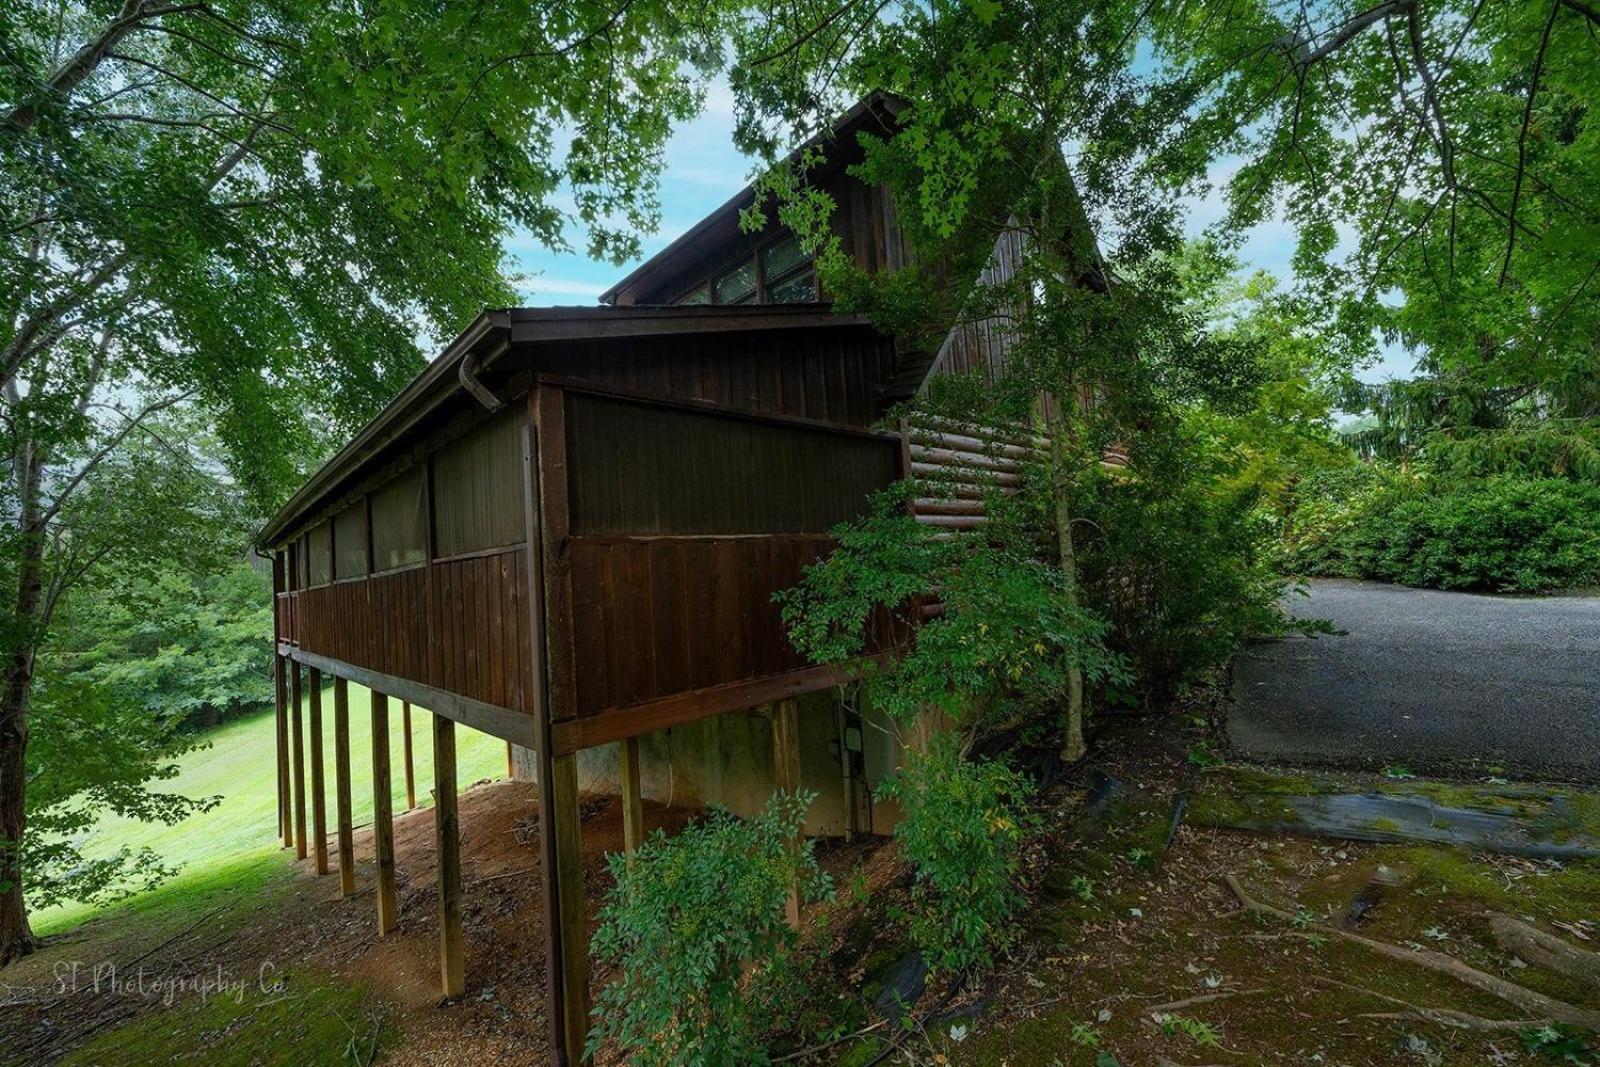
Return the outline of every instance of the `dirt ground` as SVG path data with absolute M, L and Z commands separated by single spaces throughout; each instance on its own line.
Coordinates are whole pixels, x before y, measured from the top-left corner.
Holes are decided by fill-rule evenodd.
M 819 853 L 837 888 L 835 901 L 808 909 L 799 1022 L 773 1032 L 772 1048 L 789 1062 L 1022 1065 L 1391 1064 L 1443 1065 L 1589 1063 L 1588 1036 L 1546 1035 L 1547 1048 L 1577 1050 L 1569 1060 L 1527 1047 L 1538 1021 L 1514 1005 L 1441 973 L 1388 957 L 1325 929 L 1340 926 L 1385 944 L 1433 951 L 1584 1010 L 1600 1012 L 1600 992 L 1508 953 L 1490 933 L 1487 915 L 1500 911 L 1590 951 L 1600 947 L 1600 867 L 1468 854 L 1437 846 L 1359 844 L 1191 825 L 1194 810 L 1228 811 L 1207 798 L 1226 781 L 1188 759 L 1196 734 L 1182 736 L 1166 722 L 1130 724 L 1102 735 L 1091 766 L 1075 768 L 1039 796 L 1045 830 L 1025 857 L 1031 900 L 1017 939 L 991 978 L 968 986 L 911 972 L 911 1002 L 883 1009 L 884 987 L 907 976 L 908 945 L 895 912 L 907 904 L 909 879 L 893 845 L 876 839 L 825 843 Z M 133 917 L 88 923 L 5 973 L 0 1013 L 0 1063 L 226 1063 L 538 1064 L 547 1062 L 538 863 L 532 787 L 518 783 L 480 784 L 462 794 L 467 994 L 447 1004 L 438 999 L 432 810 L 423 808 L 396 818 L 401 930 L 385 939 L 375 937 L 370 834 L 357 833 L 358 895 L 340 899 L 337 874 L 318 879 L 300 862 L 253 894 L 221 890 L 203 907 L 142 924 Z M 61 986 L 61 964 L 72 959 L 148 969 L 153 984 L 223 972 L 254 977 L 266 964 L 281 984 L 203 1003 L 187 986 L 173 999 Z M 593 910 L 609 885 L 604 856 L 622 844 L 618 804 L 597 797 L 584 803 L 585 882 Z M 1288 919 L 1252 915 L 1224 883 L 1231 874 L 1252 897 L 1286 912 Z M 672 833 L 693 813 L 651 805 L 646 819 Z

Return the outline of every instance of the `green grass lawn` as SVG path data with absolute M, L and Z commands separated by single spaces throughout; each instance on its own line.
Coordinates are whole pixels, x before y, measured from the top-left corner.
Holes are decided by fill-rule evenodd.
M 108 815 L 86 834 L 82 849 L 89 858 L 110 855 L 122 847 L 151 848 L 172 865 L 182 866 L 182 872 L 156 893 L 162 896 L 208 885 L 219 871 L 237 871 L 241 866 L 273 869 L 281 844 L 277 836 L 274 714 L 268 709 L 205 733 L 207 746 L 181 757 L 178 777 L 159 784 L 159 789 L 192 797 L 221 796 L 216 807 L 171 826 Z M 370 694 L 364 687 L 349 685 L 353 820 L 358 826 L 372 815 Z M 462 727 L 457 730 L 457 775 L 461 787 L 485 778 L 504 778 L 506 770 L 505 741 Z M 431 713 L 413 708 L 412 727 L 418 806 L 431 804 L 432 772 Z M 69 903 L 33 914 L 34 929 L 41 934 L 57 934 L 93 916 L 100 908 Z M 400 703 L 389 701 L 394 811 L 404 811 L 405 791 Z M 336 828 L 333 761 L 332 684 L 323 693 L 324 753 L 328 828 Z M 310 825 L 310 734 L 306 738 L 308 832 Z M 137 899 L 113 906 L 139 908 Z

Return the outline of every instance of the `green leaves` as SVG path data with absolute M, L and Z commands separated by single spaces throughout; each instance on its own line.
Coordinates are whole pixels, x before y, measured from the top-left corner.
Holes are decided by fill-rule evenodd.
M 904 766 L 880 787 L 879 796 L 899 802 L 901 815 L 894 832 L 916 872 L 909 932 L 933 971 L 957 973 L 988 968 L 1012 936 L 1011 918 L 1024 899 L 1017 883 L 1020 848 L 1034 824 L 1025 804 L 1032 791 L 1026 779 L 1000 762 L 973 763 L 964 759 L 954 736 L 942 734 L 927 751 L 907 751 Z
M 796 885 L 806 900 L 831 899 L 832 885 L 816 864 L 812 843 L 798 836 L 814 793 L 777 793 L 755 819 L 743 820 L 717 809 L 671 838 L 659 830 L 630 856 L 613 854 L 608 861 L 616 882 L 598 916 L 591 951 L 614 965 L 617 977 L 598 994 L 588 1045 L 591 1054 L 612 1041 L 628 1062 L 650 1067 L 768 1063 L 761 1039 L 774 1022 L 788 1017 L 799 998 L 790 996 L 789 952 L 795 936 L 784 915 L 788 889 Z

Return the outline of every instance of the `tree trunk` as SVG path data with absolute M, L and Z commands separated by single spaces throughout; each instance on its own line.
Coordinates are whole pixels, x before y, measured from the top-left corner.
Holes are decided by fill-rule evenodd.
M 10 648 L 6 649 L 3 683 L 0 687 L 0 966 L 30 953 L 38 945 L 29 926 L 23 890 L 22 850 L 26 820 L 26 804 L 28 715 L 42 603 L 44 532 L 39 523 L 40 466 L 30 447 L 25 446 L 18 453 L 21 544 Z
M 1066 601 L 1075 609 L 1079 606 L 1078 574 L 1072 528 L 1071 497 L 1073 478 L 1070 462 L 1069 434 L 1058 399 L 1046 393 L 1039 401 L 1049 440 L 1053 515 L 1056 528 L 1059 564 L 1064 580 Z M 1068 700 L 1063 727 L 1061 758 L 1064 763 L 1075 763 L 1088 753 L 1083 730 L 1084 706 L 1084 681 L 1081 667 L 1074 663 L 1068 674 Z

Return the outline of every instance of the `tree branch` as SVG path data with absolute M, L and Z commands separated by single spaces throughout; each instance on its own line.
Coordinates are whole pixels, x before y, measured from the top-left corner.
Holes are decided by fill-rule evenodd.
M 191 390 L 152 403 L 133 416 L 85 462 L 56 495 L 52 503 L 40 514 L 40 523 L 52 521 L 70 496 L 92 471 L 102 462 L 151 415 L 171 408 L 193 397 L 196 393 Z
M 1503 287 L 1509 275 L 1517 237 L 1517 217 L 1526 168 L 1526 144 L 1545 59 L 1556 17 L 1561 7 L 1560 0 L 1553 0 L 1544 24 L 1539 48 L 1534 61 L 1517 140 L 1517 161 L 1509 210 L 1510 219 L 1505 251 L 1496 287 Z
M 197 10 L 205 7 L 205 3 L 188 3 L 158 7 L 150 6 L 147 0 L 126 0 L 118 17 L 104 28 L 98 36 L 86 43 L 50 78 L 45 87 L 49 95 L 61 97 L 67 95 L 98 68 L 119 41 L 148 21 L 168 15 Z M 5 117 L 3 125 L 17 132 L 25 132 L 37 123 L 39 100 L 34 100 L 17 105 Z

